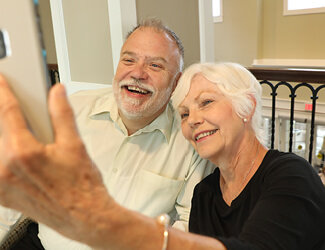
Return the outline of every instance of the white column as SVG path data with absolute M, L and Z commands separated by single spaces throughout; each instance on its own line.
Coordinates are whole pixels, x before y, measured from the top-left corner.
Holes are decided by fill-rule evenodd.
M 212 4 L 212 0 L 198 0 L 199 8 L 199 18 L 200 40 L 200 61 L 203 62 L 213 62 L 215 61 L 214 52 L 214 29 L 213 25 Z
M 136 9 L 136 5 L 135 0 L 108 0 L 108 5 L 109 17 L 111 36 L 112 51 L 113 59 L 114 71 L 115 73 L 119 60 L 121 47 L 122 47 L 127 32 L 137 25 Z

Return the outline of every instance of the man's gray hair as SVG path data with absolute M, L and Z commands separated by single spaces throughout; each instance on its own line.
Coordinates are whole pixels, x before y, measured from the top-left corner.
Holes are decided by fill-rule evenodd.
M 174 41 L 178 48 L 180 55 L 181 55 L 179 65 L 179 71 L 182 72 L 184 68 L 184 48 L 181 41 L 180 40 L 176 33 L 166 26 L 161 20 L 153 18 L 149 18 L 147 19 L 141 20 L 139 24 L 137 26 L 127 33 L 126 38 L 126 39 L 136 30 L 143 27 L 150 27 L 158 31 L 164 32 Z

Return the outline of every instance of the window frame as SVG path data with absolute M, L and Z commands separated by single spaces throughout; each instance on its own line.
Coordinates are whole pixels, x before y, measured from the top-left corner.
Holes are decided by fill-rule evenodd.
M 288 1 L 290 0 L 283 0 L 283 15 L 286 16 L 295 15 L 310 14 L 321 13 L 325 13 L 325 7 L 313 8 L 304 9 L 292 10 L 288 10 Z
M 213 16 L 213 21 L 214 23 L 218 23 L 223 22 L 223 0 L 219 0 L 220 4 L 220 15 L 218 16 Z M 212 0 L 212 2 L 214 1 L 215 0 Z M 213 7 L 213 3 L 212 4 Z

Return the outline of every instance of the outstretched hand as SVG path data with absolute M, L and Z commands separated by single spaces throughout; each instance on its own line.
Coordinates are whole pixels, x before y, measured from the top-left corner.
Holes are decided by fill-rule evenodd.
M 53 144 L 44 145 L 37 140 L 29 130 L 16 99 L 4 79 L 0 74 L 0 129 L 1 133 L 0 140 L 0 204 L 17 210 L 32 218 L 49 226 L 61 233 L 76 240 L 88 243 L 89 228 L 101 221 L 100 214 L 116 205 L 107 192 L 98 170 L 93 164 L 87 153 L 84 145 L 78 134 L 73 113 L 66 96 L 64 85 L 58 84 L 51 89 L 49 96 L 49 109 L 55 136 L 55 140 Z M 85 229 L 85 225 L 90 226 Z

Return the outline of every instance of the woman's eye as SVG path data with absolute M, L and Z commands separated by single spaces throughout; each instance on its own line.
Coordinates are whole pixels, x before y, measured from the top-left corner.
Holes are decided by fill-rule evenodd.
M 182 113 L 184 114 L 180 114 L 181 119 L 183 119 L 189 116 L 188 115 L 187 113 Z
M 206 100 L 202 102 L 202 106 L 205 106 L 213 102 L 212 100 Z

